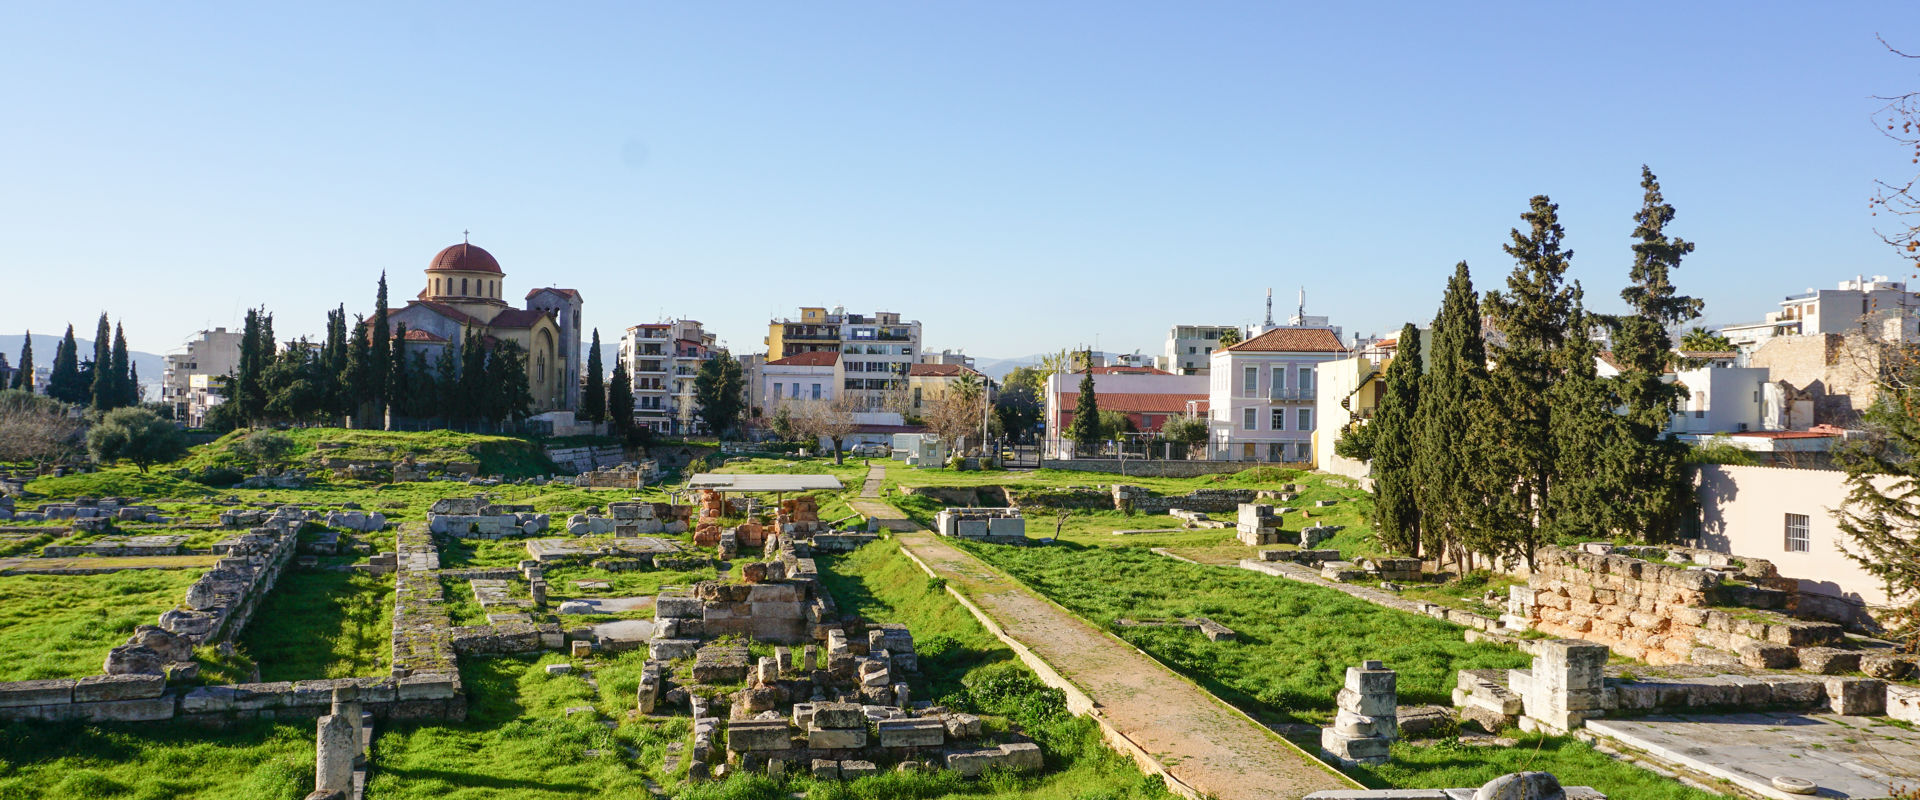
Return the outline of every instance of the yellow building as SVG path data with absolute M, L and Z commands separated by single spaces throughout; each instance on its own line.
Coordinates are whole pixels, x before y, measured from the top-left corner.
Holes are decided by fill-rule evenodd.
M 406 325 L 405 353 L 423 351 L 431 364 L 447 346 L 457 350 L 470 332 L 488 343 L 514 341 L 524 352 L 533 413 L 574 409 L 578 394 L 581 295 L 572 289 L 540 288 L 528 293 L 525 308 L 514 308 L 505 303 L 504 273 L 494 256 L 479 247 L 463 242 L 439 251 L 425 270 L 426 285 L 416 299 L 390 313 L 391 326 Z
M 911 416 L 921 416 L 937 398 L 963 381 L 970 379 L 983 391 L 987 390 L 991 382 L 984 374 L 962 365 L 954 364 L 914 364 L 909 367 L 907 381 Z

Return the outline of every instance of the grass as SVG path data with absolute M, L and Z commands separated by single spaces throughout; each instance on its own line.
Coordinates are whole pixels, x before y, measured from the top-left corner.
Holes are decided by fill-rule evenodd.
M 1721 796 L 1694 789 L 1636 766 L 1613 759 L 1572 738 L 1521 734 L 1517 747 L 1468 746 L 1451 739 L 1429 744 L 1401 742 L 1392 747 L 1392 760 L 1385 765 L 1357 767 L 1347 771 L 1368 787 L 1477 787 L 1501 775 L 1521 771 L 1550 771 L 1566 786 L 1589 786 L 1610 797 L 1638 800 L 1704 800 Z
M 547 459 L 542 446 L 530 440 L 516 437 L 463 433 L 443 430 L 412 432 L 359 430 L 317 427 L 285 430 L 293 445 L 290 451 L 270 467 L 317 466 L 326 458 L 373 461 L 398 461 L 410 456 L 417 461 L 478 463 L 481 475 L 502 475 L 512 479 L 554 473 L 554 465 Z M 253 431 L 244 429 L 231 432 L 213 442 L 197 448 L 177 466 L 197 471 L 211 466 L 247 469 L 259 466 L 237 446 Z M 321 444 L 337 446 L 322 450 Z
M 98 575 L 0 575 L 0 681 L 70 678 L 101 674 L 107 651 L 123 643 L 137 625 L 156 625 L 159 614 L 180 604 L 188 587 L 203 571 L 197 570 L 131 570 Z
M 450 617 L 452 626 L 471 626 L 488 624 L 485 611 L 474 596 L 470 580 L 447 577 L 440 577 L 445 602 L 445 607 Z
M 1347 667 L 1377 658 L 1398 671 L 1402 704 L 1447 703 L 1459 669 L 1525 667 L 1530 659 L 1513 650 L 1496 644 L 1464 642 L 1458 626 L 1377 606 L 1329 589 L 1297 583 L 1234 568 L 1183 564 L 1136 547 L 1096 548 L 1067 544 L 1039 549 L 964 543 L 969 549 L 1023 583 L 1098 625 L 1111 628 L 1115 618 L 1209 617 L 1237 631 L 1236 641 L 1211 642 L 1194 632 L 1176 628 L 1145 627 L 1121 629 L 1121 637 L 1257 717 L 1273 721 L 1322 721 L 1328 719 Z
M 358 571 L 310 570 L 289 569 L 283 573 L 272 591 L 266 596 L 242 635 L 240 647 L 259 666 L 264 682 L 328 678 L 373 677 L 387 674 L 391 653 L 394 577 Z M 322 566 L 334 566 L 352 560 L 342 557 L 321 557 Z
M 18 723 L 0 724 L 0 800 L 27 800 L 31 798 L 114 798 L 132 800 L 299 800 L 313 788 L 313 722 L 298 721 L 285 723 L 252 722 L 222 729 L 182 723 L 148 723 L 101 725 Z
M 1399 595 L 1408 599 L 1421 600 L 1477 613 L 1497 615 L 1503 613 L 1509 587 L 1526 585 L 1526 581 L 1477 569 L 1458 578 L 1437 584 L 1420 584 L 1403 589 Z M 1495 592 L 1499 598 L 1496 606 L 1490 607 L 1482 602 L 1482 597 L 1489 591 Z
M 517 568 L 519 562 L 530 558 L 525 539 L 504 539 L 490 540 L 437 537 L 442 567 L 448 569 L 503 567 Z

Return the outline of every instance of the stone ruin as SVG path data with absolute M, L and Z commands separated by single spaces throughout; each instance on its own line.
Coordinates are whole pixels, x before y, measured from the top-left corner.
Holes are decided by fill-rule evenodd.
M 1238 638 L 1235 631 L 1209 618 L 1190 618 L 1137 620 L 1122 618 L 1114 620 L 1114 626 L 1120 628 L 1143 627 L 1175 627 L 1198 631 L 1210 641 L 1234 641 Z
M 980 718 L 915 700 L 908 680 L 920 669 L 913 639 L 904 625 L 884 624 L 856 627 L 842 623 L 832 597 L 821 591 L 809 541 L 770 531 L 764 545 L 767 560 L 739 565 L 742 583 L 702 582 L 692 587 L 667 588 L 655 600 L 655 628 L 637 697 L 638 711 L 650 715 L 683 703 L 695 721 L 688 776 L 697 780 L 743 770 L 768 771 L 808 770 L 816 779 L 856 778 L 897 763 L 899 769 L 948 768 L 970 776 L 994 767 L 1024 772 L 1042 768 L 1038 747 L 1022 740 L 990 745 L 976 743 L 982 733 Z M 776 643 L 771 656 L 752 659 L 744 640 Z M 685 665 L 691 684 L 675 685 L 673 662 Z
M 1112 509 L 1144 514 L 1169 514 L 1176 510 L 1205 513 L 1225 513 L 1234 511 L 1239 505 L 1250 502 L 1258 496 L 1256 490 L 1244 489 L 1197 489 L 1185 495 L 1169 497 L 1160 495 L 1140 486 L 1116 484 L 1111 487 Z
M 436 501 L 428 510 L 428 527 L 432 533 L 464 538 L 495 539 L 538 534 L 547 530 L 550 517 L 546 514 L 535 513 L 529 505 L 497 505 L 480 496 L 468 498 L 447 498 Z
M 1397 673 L 1384 667 L 1381 661 L 1369 661 L 1346 671 L 1345 684 L 1336 696 L 1337 712 L 1332 725 L 1322 730 L 1321 749 L 1324 757 L 1349 767 L 1359 764 L 1382 764 L 1388 762 L 1390 745 L 1399 739 L 1397 708 Z
M 613 488 L 638 490 L 659 477 L 658 469 L 653 461 L 646 461 L 638 465 L 622 464 L 615 466 L 605 466 L 581 472 L 571 480 L 572 485 L 582 488 Z M 570 480 L 563 478 L 562 483 Z
M 819 519 L 817 500 L 811 495 L 802 495 L 797 497 L 781 500 L 778 507 L 775 523 L 779 532 L 788 536 L 806 538 L 816 534 L 830 532 L 830 527 Z
M 1727 674 L 1693 678 L 1606 678 L 1607 646 L 1581 639 L 1524 641 L 1522 647 L 1534 656 L 1531 668 L 1511 670 L 1461 670 L 1452 697 L 1461 721 L 1472 722 L 1491 733 L 1508 726 L 1562 734 L 1610 711 L 1681 713 L 1732 709 L 1751 710 L 1774 709 L 1821 710 L 1848 716 L 1887 715 L 1910 722 L 1920 721 L 1920 688 L 1904 686 L 1873 677 L 1800 675 L 1788 673 Z
M 41 550 L 41 557 L 58 558 L 84 556 L 102 556 L 141 557 L 185 555 L 186 551 L 184 545 L 191 537 L 179 534 L 109 537 L 83 545 L 48 545 Z
M 1025 519 L 1017 508 L 946 508 L 935 515 L 935 531 L 943 536 L 1002 544 L 1028 544 Z
M 1784 670 L 1804 666 L 1823 672 L 1848 670 L 1846 655 L 1830 646 L 1844 642 L 1845 629 L 1837 623 L 1799 619 L 1780 612 L 1793 610 L 1799 598 L 1796 580 L 1781 577 L 1772 563 L 1754 558 L 1736 562 L 1718 553 L 1719 566 L 1646 560 L 1628 553 L 1651 554 L 1652 548 L 1619 548 L 1604 544 L 1587 544 L 1576 550 L 1552 547 L 1540 549 L 1527 587 L 1513 587 L 1504 621 L 1511 627 L 1529 627 L 1552 635 L 1588 639 L 1655 666 L 1686 663 Z
M 1501 776 L 1479 787 L 1443 789 L 1336 790 L 1316 792 L 1305 796 L 1305 800 L 1606 800 L 1607 796 L 1589 787 L 1580 786 L 1562 787 L 1554 774 L 1543 772 L 1520 772 Z
M 1284 531 L 1284 516 L 1297 510 L 1291 507 L 1275 506 L 1252 503 L 1239 503 L 1235 537 L 1243 544 L 1250 546 L 1261 546 L 1285 544 L 1296 545 L 1304 549 L 1310 549 L 1336 534 L 1344 526 L 1326 525 L 1310 525 L 1296 532 Z
M 71 502 L 42 504 L 33 511 L 17 511 L 12 497 L 0 498 L 0 520 L 32 522 L 71 520 L 76 528 L 84 530 L 101 530 L 111 527 L 112 522 L 128 522 L 158 524 L 167 524 L 179 521 L 162 516 L 156 506 L 138 504 L 133 498 L 119 497 L 100 498 L 80 497 Z

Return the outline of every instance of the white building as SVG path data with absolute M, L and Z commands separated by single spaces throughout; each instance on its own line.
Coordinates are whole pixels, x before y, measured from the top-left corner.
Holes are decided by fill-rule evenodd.
M 238 370 L 242 334 L 220 327 L 209 331 L 202 331 L 179 348 L 165 356 L 165 365 L 161 385 L 161 402 L 173 406 L 174 418 L 194 428 L 202 425 L 208 409 L 219 403 L 217 378 L 234 374 Z
M 1317 428 L 1318 368 L 1323 363 L 1344 357 L 1348 351 L 1331 329 L 1279 327 L 1213 354 L 1208 387 L 1210 414 L 1210 459 L 1298 463 L 1313 461 L 1314 432 Z
M 975 359 L 962 353 L 943 349 L 938 353 L 919 353 L 916 363 L 934 365 L 955 365 L 977 370 Z
M 1163 355 L 1156 360 L 1155 367 L 1177 375 L 1207 375 L 1212 355 L 1220 346 L 1220 339 L 1229 331 L 1239 332 L 1239 325 L 1175 325 L 1169 329 Z
M 801 307 L 801 318 L 770 321 L 766 342 L 769 361 L 810 352 L 833 351 L 841 354 L 842 390 L 847 397 L 869 410 L 882 408 L 888 393 L 904 389 L 909 368 L 918 360 L 922 339 L 921 322 L 905 320 L 896 312 L 877 312 L 871 315 L 851 314 L 839 306 L 829 311 L 822 307 Z
M 635 423 L 659 433 L 683 435 L 698 432 L 693 385 L 702 364 L 715 356 L 716 336 L 704 331 L 698 320 L 682 319 L 661 323 L 636 325 L 627 329 L 620 341 L 619 357 L 628 372 L 635 399 Z
M 1876 335 L 1890 341 L 1908 341 L 1916 337 L 1916 311 L 1920 309 L 1920 296 L 1908 291 L 1904 282 L 1890 280 L 1885 276 L 1875 276 L 1870 279 L 1857 278 L 1839 282 L 1836 289 L 1826 290 L 1807 289 L 1804 293 L 1787 297 L 1779 302 L 1781 310 L 1768 313 L 1762 321 L 1725 326 L 1719 331 L 1744 352 L 1750 353 L 1761 344 L 1774 337 L 1850 333 L 1866 327 Z
M 768 361 L 760 366 L 758 383 L 761 394 L 754 399 L 753 404 L 761 409 L 763 416 L 772 416 L 781 405 L 806 401 L 832 401 L 842 383 L 841 357 L 839 353 L 819 351 Z

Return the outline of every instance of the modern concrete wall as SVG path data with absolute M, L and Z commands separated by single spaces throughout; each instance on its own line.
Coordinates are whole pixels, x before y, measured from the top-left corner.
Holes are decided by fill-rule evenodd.
M 1833 597 L 1850 605 L 1883 606 L 1889 603 L 1881 583 L 1841 552 L 1848 539 L 1838 526 L 1833 512 L 1843 505 L 1847 490 L 1844 473 L 1838 471 L 1726 465 L 1700 465 L 1696 483 L 1702 518 L 1699 547 L 1738 556 L 1750 556 L 1773 561 L 1782 576 L 1800 580 L 1800 591 Z M 1785 518 L 1790 513 L 1809 517 L 1810 546 L 1807 552 L 1787 552 Z

